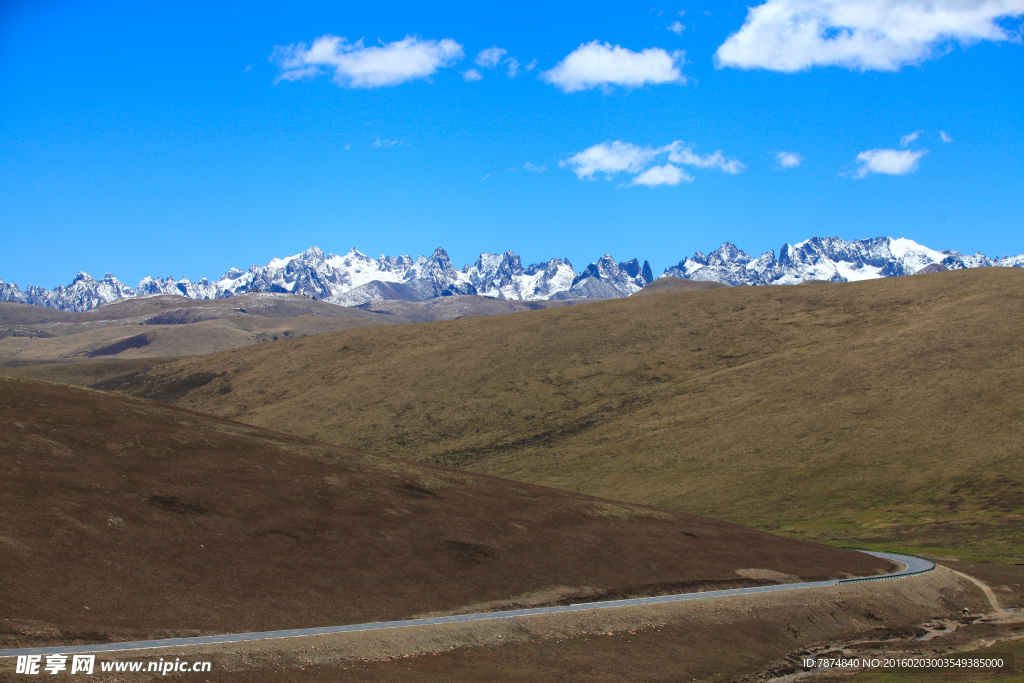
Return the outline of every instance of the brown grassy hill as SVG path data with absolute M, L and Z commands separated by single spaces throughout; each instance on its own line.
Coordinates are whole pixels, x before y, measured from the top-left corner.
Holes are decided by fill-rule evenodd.
M 596 301 L 592 299 L 580 299 L 541 301 L 514 301 L 474 295 L 460 295 L 440 297 L 420 302 L 413 302 L 398 300 L 380 300 L 359 307 L 365 311 L 390 314 L 411 322 L 421 322 L 447 320 L 476 316 L 489 316 L 567 306 Z
M 660 293 L 695 291 L 722 288 L 728 286 L 718 282 L 701 281 L 670 277 L 663 277 L 655 280 L 630 296 L 646 295 Z
M 0 367 L 45 361 L 64 362 L 102 358 L 134 359 L 202 355 L 248 345 L 360 327 L 497 315 L 577 304 L 588 300 L 548 301 L 508 301 L 479 296 L 442 297 L 423 302 L 380 301 L 357 308 L 340 306 L 298 295 L 270 293 L 251 293 L 226 299 L 196 300 L 170 295 L 121 300 L 81 313 L 60 311 L 23 304 L 0 302 Z M 73 367 L 59 370 L 71 381 L 78 373 Z
M 1024 346 L 1024 270 L 993 268 L 820 286 L 728 288 L 640 297 L 499 317 L 349 331 L 169 363 L 107 386 L 334 443 L 709 516 L 816 538 L 934 548 L 951 546 L 1020 557 L 1024 542 Z
M 164 295 L 117 301 L 82 313 L 51 310 L 43 307 L 0 301 L 0 365 L 47 360 L 61 361 L 97 358 L 148 358 L 205 354 L 251 344 L 358 327 L 406 322 L 395 317 L 336 305 L 291 294 L 251 293 L 242 296 L 213 300 L 193 300 L 182 296 Z
M 0 646 L 85 639 L 91 641 L 184 631 L 240 631 L 373 621 L 493 602 L 500 605 L 531 592 L 537 602 L 697 588 L 708 585 L 748 585 L 771 574 L 741 571 L 759 569 L 808 578 L 885 571 L 888 563 L 866 555 L 778 537 L 726 523 L 372 455 L 271 432 L 174 407 L 54 384 L 0 377 Z
M 115 358 L 121 359 L 200 355 L 266 342 L 355 328 L 404 322 L 376 314 L 376 317 L 328 317 L 316 314 L 307 314 L 295 317 L 240 316 L 181 323 L 159 324 L 110 325 L 86 331 L 47 338 L 8 337 L 0 340 L 0 363 L 49 360 L 58 361 Z
M 142 371 L 161 364 L 178 360 L 178 357 L 165 357 L 124 359 L 82 360 L 55 362 L 49 360 L 37 361 L 0 361 L 0 375 L 67 384 L 82 387 L 88 387 L 94 384 L 127 374 Z
M 209 300 L 196 300 L 178 295 L 159 295 L 147 297 L 124 299 L 102 305 L 85 312 L 60 311 L 44 307 L 11 302 L 0 302 L 0 332 L 20 336 L 50 337 L 76 333 L 111 325 L 137 324 L 156 325 L 179 324 L 234 317 L 257 317 L 286 318 L 313 314 L 328 317 L 351 317 L 374 319 L 378 317 L 359 310 L 336 305 L 299 295 L 272 293 L 248 293 L 237 297 Z

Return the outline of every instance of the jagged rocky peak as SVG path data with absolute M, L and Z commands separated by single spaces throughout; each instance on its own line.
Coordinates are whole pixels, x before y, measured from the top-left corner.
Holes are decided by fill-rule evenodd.
M 0 278 L 0 301 L 7 301 L 19 303 L 30 303 L 28 294 L 22 292 L 16 283 L 6 283 Z
M 324 253 L 318 246 L 312 245 L 300 255 L 302 260 L 308 262 L 323 262 L 326 258 Z
M 255 291 L 302 294 L 344 305 L 356 305 L 383 298 L 422 300 L 452 294 L 477 294 L 508 299 L 616 298 L 629 295 L 654 279 L 649 263 L 634 259 L 617 263 L 608 253 L 577 274 L 569 260 L 557 258 L 523 267 L 520 257 L 510 250 L 500 254 L 484 253 L 473 264 L 456 271 L 446 251 L 439 247 L 429 256 L 367 257 L 354 247 L 342 256 L 326 253 L 313 245 L 301 253 L 243 269 L 232 268 L 216 281 L 147 277 L 133 290 L 108 273 L 100 281 L 81 271 L 70 284 L 49 290 L 29 284 L 23 292 L 15 283 L 0 282 L 0 301 L 13 301 L 79 312 L 117 299 L 158 294 L 176 294 L 196 299 L 224 298 Z M 810 279 L 840 282 L 915 273 L 931 265 L 952 269 L 995 266 L 1024 267 L 1024 254 L 991 259 L 982 254 L 967 256 L 955 251 L 935 251 L 907 239 L 879 238 L 847 241 L 837 237 L 815 237 L 799 243 L 782 245 L 777 260 L 772 250 L 754 259 L 729 241 L 706 256 L 701 251 L 665 270 L 663 276 L 720 282 L 731 285 L 793 284 Z
M 554 258 L 546 262 L 535 263 L 527 266 L 524 272 L 528 274 L 535 274 L 542 270 L 549 271 L 563 266 L 573 270 L 573 266 L 568 258 Z
M 707 256 L 705 263 L 708 265 L 722 265 L 734 263 L 745 264 L 751 261 L 752 257 L 731 243 L 727 242 Z
M 458 276 L 458 272 L 454 267 L 447 252 L 442 248 L 438 247 L 427 259 L 420 255 L 404 279 L 441 279 L 445 281 L 454 281 Z
M 386 256 L 382 255 L 378 262 L 380 266 L 380 270 L 386 272 L 406 272 L 414 263 L 410 256 L 404 255 L 397 257 Z
M 579 275 L 574 278 L 569 288 L 569 293 L 582 298 L 616 298 L 629 295 L 638 290 L 653 280 L 653 274 L 647 260 L 642 267 L 637 259 L 617 263 L 610 254 L 605 254 L 602 258 L 586 267 Z
M 487 252 L 481 254 L 473 266 L 465 266 L 462 271 L 473 285 L 479 290 L 500 290 L 513 284 L 515 280 L 526 273 L 519 257 L 509 250 L 501 254 L 495 254 Z
M 652 282 L 654 278 L 649 262 L 645 260 L 642 267 L 637 259 L 635 258 L 626 262 L 620 262 L 618 265 L 620 271 L 630 278 L 641 287 Z
M 437 247 L 428 260 L 428 263 L 434 264 L 446 271 L 454 271 L 455 269 L 446 250 L 441 247 Z
M 497 254 L 486 252 L 481 254 L 473 266 L 479 273 L 506 273 L 510 275 L 517 275 L 524 272 L 520 257 L 509 250 L 508 250 L 503 253 Z M 467 273 L 470 267 L 468 266 L 464 269 Z
M 940 252 L 930 249 L 908 239 L 883 237 L 849 241 L 836 237 L 815 237 L 796 244 L 784 243 L 776 260 L 773 252 L 766 252 L 753 262 L 745 259 L 742 251 L 732 255 L 732 245 L 726 244 L 717 251 L 721 257 L 704 257 L 699 251 L 693 257 L 666 270 L 665 276 L 716 281 L 732 285 L 793 284 L 807 280 L 827 280 L 838 282 L 911 274 L 932 263 L 941 263 L 949 269 L 990 266 L 1024 266 L 1024 256 L 991 260 L 983 256 L 966 257 L 952 250 Z

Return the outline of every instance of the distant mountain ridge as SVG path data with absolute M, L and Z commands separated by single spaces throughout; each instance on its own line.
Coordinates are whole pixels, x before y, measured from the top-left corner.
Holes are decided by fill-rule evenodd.
M 964 255 L 953 250 L 937 251 L 903 238 L 897 239 L 886 237 L 848 241 L 836 237 L 828 238 L 815 237 L 795 245 L 783 244 L 777 260 L 773 251 L 766 252 L 755 259 L 730 243 L 723 244 L 719 249 L 706 256 L 700 252 L 665 270 L 663 276 L 718 282 L 734 286 L 741 285 L 794 284 L 808 280 L 843 282 L 913 274 L 930 265 L 940 265 L 950 270 L 981 267 L 1024 267 L 1024 254 L 993 259 L 982 254 Z
M 81 271 L 69 285 L 48 290 L 31 284 L 23 291 L 14 283 L 0 282 L 0 301 L 12 301 L 70 311 L 84 311 L 118 299 L 173 293 L 195 299 L 225 298 L 253 291 L 292 293 L 347 306 L 359 306 L 383 299 L 421 301 L 443 296 L 472 294 L 511 300 L 540 300 L 586 298 L 615 298 L 628 296 L 655 280 L 649 263 L 634 259 L 618 263 L 608 253 L 578 274 L 568 259 L 556 258 L 524 267 L 514 252 L 481 254 L 475 263 L 456 270 L 444 248 L 437 248 L 430 257 L 388 256 L 373 259 L 353 248 L 345 255 L 326 254 L 315 245 L 301 253 L 243 270 L 233 268 L 216 281 L 145 277 L 133 290 L 108 272 L 100 281 Z M 909 240 L 884 237 L 852 241 L 815 237 L 794 245 L 784 244 L 777 259 L 773 250 L 755 259 L 729 242 L 707 256 L 699 252 L 664 271 L 662 276 L 741 285 L 794 284 L 807 280 L 846 281 L 911 274 L 929 265 L 940 265 L 951 270 L 989 266 L 1024 267 L 1024 254 L 992 259 L 980 253 L 968 257 L 953 250 L 935 251 Z

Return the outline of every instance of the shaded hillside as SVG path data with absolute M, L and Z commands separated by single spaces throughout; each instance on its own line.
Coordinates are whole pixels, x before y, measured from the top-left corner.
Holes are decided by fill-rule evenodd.
M 87 360 L 53 362 L 48 360 L 38 361 L 0 361 L 0 375 L 67 384 L 75 386 L 85 387 L 130 373 L 138 372 L 165 363 L 177 360 L 177 357 L 156 357 L 150 358 Z
M 866 555 L 778 537 L 725 523 L 347 450 L 146 401 L 54 384 L 0 378 L 0 645 L 126 638 L 183 631 L 245 631 L 383 620 L 486 603 L 505 606 L 515 597 L 540 591 L 538 602 L 752 584 L 757 579 L 787 580 L 782 574 L 811 578 L 885 571 L 888 563 Z
M 824 539 L 898 543 L 918 547 L 953 545 L 1018 557 L 1022 546 L 1024 409 L 1024 270 L 986 268 L 862 282 L 795 287 L 725 288 L 641 297 L 501 317 L 350 331 L 170 363 L 104 385 L 335 443 L 746 523 Z

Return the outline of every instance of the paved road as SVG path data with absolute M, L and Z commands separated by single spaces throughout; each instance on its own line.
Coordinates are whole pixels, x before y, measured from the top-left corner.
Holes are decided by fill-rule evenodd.
M 0 657 L 35 654 L 53 654 L 91 653 L 181 646 L 238 642 L 387 629 L 414 626 L 510 618 L 534 615 L 702 599 L 725 596 L 801 589 L 878 580 L 896 579 L 929 571 L 935 568 L 935 563 L 923 558 L 892 553 L 869 552 L 869 554 L 906 565 L 904 569 L 896 573 L 865 578 L 760 586 L 745 588 L 575 604 L 569 605 L 482 613 L 337 626 L 221 635 L 74 646 L 0 650 Z

